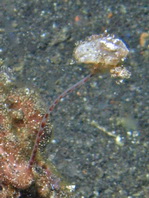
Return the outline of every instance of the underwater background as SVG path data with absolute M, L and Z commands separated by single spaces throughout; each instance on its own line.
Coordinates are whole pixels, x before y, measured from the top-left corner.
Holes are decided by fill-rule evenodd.
M 131 77 L 121 82 L 118 80 L 111 78 L 109 74 L 97 75 L 88 82 L 82 87 L 63 99 L 51 115 L 50 121 L 53 125 L 53 138 L 46 148 L 44 154 L 55 166 L 64 179 L 70 184 L 75 186 L 73 198 L 140 198 L 149 198 L 149 135 L 148 131 L 149 127 L 149 98 L 148 94 L 149 86 L 148 78 L 149 74 L 149 5 L 147 0 L 138 1 L 134 0 L 125 1 L 119 0 L 87 0 L 83 1 L 79 0 L 32 0 L 28 1 L 22 0 L 0 0 L 0 67 L 10 67 L 15 78 L 19 86 L 26 86 L 39 92 L 45 104 L 47 109 L 54 99 L 67 88 L 86 76 L 90 72 L 86 66 L 81 64 L 76 63 L 73 59 L 73 51 L 77 42 L 86 38 L 94 34 L 103 34 L 106 29 L 109 34 L 113 34 L 124 41 L 129 50 L 129 54 L 123 65 L 131 72 Z

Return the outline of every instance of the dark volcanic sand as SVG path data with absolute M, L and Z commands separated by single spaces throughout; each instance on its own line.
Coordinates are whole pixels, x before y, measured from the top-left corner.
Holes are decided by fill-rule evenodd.
M 124 64 L 132 74 L 131 78 L 125 81 L 121 84 L 116 84 L 116 79 L 112 79 L 109 75 L 98 76 L 94 78 L 84 86 L 63 100 L 58 106 L 51 116 L 51 121 L 54 126 L 54 138 L 51 144 L 47 147 L 46 154 L 55 165 L 63 177 L 71 184 L 76 185 L 75 198 L 149 198 L 149 162 L 148 107 L 148 78 L 149 74 L 148 70 L 149 56 L 149 38 L 145 38 L 145 43 L 140 45 L 140 36 L 149 30 L 149 8 L 147 0 L 139 1 L 131 0 L 127 1 L 117 0 L 88 0 L 84 1 L 78 0 L 61 0 L 57 1 L 51 0 L 33 0 L 29 1 L 21 0 L 0 0 L 0 20 L 1 22 L 0 33 L 1 44 L 0 49 L 0 64 L 5 65 L 12 68 L 17 79 L 29 87 L 33 87 L 39 91 L 44 101 L 49 105 L 53 100 L 57 96 L 64 90 L 88 74 L 89 70 L 84 65 L 80 65 L 76 63 L 71 64 L 73 50 L 76 42 L 83 39 L 93 34 L 101 34 L 106 30 L 124 41 L 129 48 L 130 52 L 128 57 Z M 110 132 L 114 131 L 116 136 L 121 138 L 120 146 L 115 138 L 104 133 L 103 131 L 92 125 L 92 120 Z

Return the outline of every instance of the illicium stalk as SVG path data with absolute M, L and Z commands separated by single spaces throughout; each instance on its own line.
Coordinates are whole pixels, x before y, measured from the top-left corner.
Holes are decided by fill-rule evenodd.
M 84 84 L 89 80 L 96 74 L 101 74 L 109 71 L 112 77 L 128 78 L 130 77 L 130 73 L 127 69 L 122 66 L 122 64 L 126 57 L 129 51 L 123 41 L 117 38 L 116 39 L 114 35 L 107 35 L 103 34 L 101 35 L 93 35 L 87 38 L 85 41 L 81 41 L 76 44 L 76 48 L 74 50 L 74 57 L 78 63 L 83 63 L 89 65 L 90 70 L 90 74 L 66 90 L 54 100 L 54 101 L 50 106 L 46 114 L 44 115 L 39 128 L 38 132 L 29 162 L 29 169 L 34 164 L 35 158 L 39 144 L 40 141 L 42 136 L 49 116 L 61 99 L 63 98 L 71 92 L 72 92 L 76 89 Z

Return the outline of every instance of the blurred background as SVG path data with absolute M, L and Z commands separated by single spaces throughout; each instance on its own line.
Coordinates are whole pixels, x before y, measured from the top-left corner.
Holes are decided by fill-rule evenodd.
M 106 29 L 109 34 L 113 34 L 124 41 L 130 51 L 129 55 L 124 64 L 131 73 L 131 78 L 120 82 L 116 79 L 112 79 L 109 74 L 94 77 L 90 82 L 62 100 L 55 110 L 50 118 L 53 128 L 54 133 L 52 142 L 46 147 L 45 154 L 48 158 L 56 167 L 64 179 L 70 184 L 75 185 L 75 189 L 74 198 L 128 198 L 149 198 L 149 161 L 148 108 L 149 96 L 148 98 L 149 33 L 149 6 L 147 0 L 138 1 L 134 0 L 125 1 L 119 0 L 87 0 L 83 1 L 79 0 L 33 0 L 29 1 L 21 0 L 0 0 L 0 67 L 5 66 L 11 68 L 19 85 L 35 89 L 39 92 L 47 108 L 57 96 L 67 88 L 86 76 L 90 72 L 86 66 L 76 63 L 73 59 L 73 51 L 77 42 L 84 39 L 88 36 L 95 34 L 102 34 Z

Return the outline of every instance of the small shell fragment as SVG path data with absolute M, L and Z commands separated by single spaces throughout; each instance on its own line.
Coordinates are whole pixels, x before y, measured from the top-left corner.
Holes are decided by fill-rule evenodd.
M 117 38 L 116 39 L 114 35 L 107 35 L 101 34 L 103 35 L 93 35 L 89 37 L 84 41 L 82 41 L 79 43 L 77 45 L 74 51 L 74 56 L 77 61 L 77 62 L 82 63 L 95 65 L 99 67 L 99 70 L 109 70 L 115 67 L 121 63 L 122 62 L 123 62 L 127 55 L 129 51 L 123 41 Z

